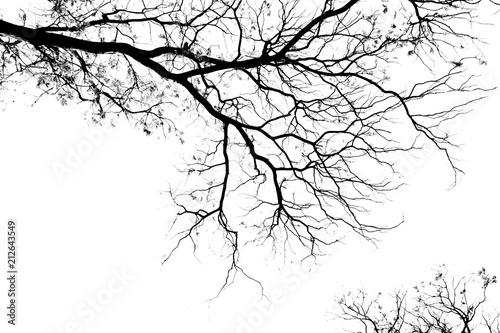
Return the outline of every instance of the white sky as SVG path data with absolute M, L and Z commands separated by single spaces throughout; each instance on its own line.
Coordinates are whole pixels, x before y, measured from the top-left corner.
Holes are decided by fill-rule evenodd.
M 8 332 L 65 332 L 65 326 L 75 321 L 82 332 L 237 332 L 239 318 L 247 319 L 258 311 L 254 303 L 259 297 L 259 290 L 250 281 L 240 280 L 209 305 L 203 301 L 216 294 L 225 272 L 217 262 L 209 261 L 199 264 L 188 249 L 177 253 L 171 262 L 161 268 L 160 264 L 166 244 L 165 231 L 173 215 L 160 191 L 165 190 L 168 180 L 177 177 L 171 163 L 173 154 L 180 149 L 176 142 L 147 137 L 123 124 L 104 137 L 72 172 L 59 181 L 51 166 L 54 161 L 64 161 L 68 147 L 74 148 L 85 139 L 83 132 L 92 130 L 79 108 L 63 108 L 47 100 L 30 109 L 16 99 L 0 115 L 0 234 L 5 231 L 7 220 L 13 218 L 18 222 L 18 256 L 19 266 L 18 327 L 8 327 Z M 373 214 L 375 220 L 388 211 L 404 214 L 406 223 L 383 237 L 378 250 L 365 243 L 352 243 L 340 248 L 316 271 L 299 278 L 292 270 L 295 265 L 278 268 L 271 260 L 267 263 L 263 260 L 259 276 L 265 283 L 267 294 L 282 290 L 282 301 L 252 332 L 303 331 L 332 332 L 333 323 L 325 316 L 342 287 L 366 285 L 369 290 L 383 290 L 414 283 L 430 277 L 436 264 L 447 263 L 451 271 L 459 275 L 483 266 L 493 273 L 500 274 L 499 216 L 498 211 L 500 180 L 499 176 L 498 135 L 500 92 L 496 91 L 457 127 L 456 142 L 464 143 L 461 164 L 466 174 L 457 186 L 447 191 L 451 174 L 438 154 L 429 155 L 407 178 L 411 185 L 399 192 L 394 201 Z M 88 324 L 78 312 L 90 296 L 106 295 L 115 273 L 124 270 L 133 277 Z M 481 74 L 486 84 L 500 86 L 500 42 L 491 39 L 491 44 L 484 49 L 490 64 Z M 7 285 L 2 277 L 0 285 L 0 304 L 5 304 Z M 491 291 L 500 309 L 500 287 L 494 286 Z M 491 30 L 491 36 L 499 36 L 499 25 Z M 0 270 L 6 272 L 3 249 Z M 3 312 L 0 327 L 7 326 Z

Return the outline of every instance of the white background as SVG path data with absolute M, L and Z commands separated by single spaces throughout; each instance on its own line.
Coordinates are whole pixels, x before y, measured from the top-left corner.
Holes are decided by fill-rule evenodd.
M 334 325 L 327 313 L 332 307 L 334 298 L 343 288 L 365 286 L 370 290 L 385 290 L 413 284 L 430 277 L 436 264 L 447 263 L 450 270 L 457 275 L 484 267 L 489 271 L 500 274 L 499 218 L 498 214 L 500 181 L 499 170 L 499 91 L 494 91 L 486 102 L 478 104 L 472 115 L 463 119 L 456 128 L 455 142 L 463 143 L 460 165 L 466 173 L 459 184 L 450 190 L 451 172 L 439 153 L 431 154 L 408 174 L 407 181 L 411 184 L 398 192 L 397 199 L 374 212 L 374 219 L 390 216 L 402 217 L 388 212 L 404 213 L 405 225 L 383 236 L 377 250 L 370 244 L 352 242 L 336 249 L 316 272 L 295 274 L 292 265 L 281 266 L 263 259 L 259 275 L 265 283 L 266 293 L 281 290 L 283 302 L 259 317 L 255 303 L 260 297 L 258 286 L 241 278 L 213 302 L 203 302 L 216 295 L 225 273 L 224 267 L 212 261 L 199 263 L 187 248 L 179 252 L 164 267 L 160 264 L 168 244 L 166 229 L 174 216 L 161 192 L 176 175 L 171 163 L 181 146 L 174 140 L 169 141 L 146 136 L 124 123 L 103 136 L 102 142 L 93 146 L 92 152 L 60 182 L 52 167 L 55 161 L 64 162 L 69 147 L 74 149 L 85 137 L 83 132 L 95 130 L 84 117 L 82 107 L 62 107 L 48 99 L 33 107 L 27 107 L 20 96 L 14 96 L 0 116 L 0 226 L 5 233 L 8 219 L 15 219 L 18 224 L 18 256 L 19 266 L 18 325 L 8 332 L 64 332 L 66 325 L 75 321 L 82 332 L 236 332 L 240 321 L 250 317 L 263 318 L 263 322 L 240 332 L 331 332 Z M 113 272 L 125 271 L 134 278 L 88 323 L 76 311 L 89 298 L 102 294 L 114 277 Z M 494 40 L 500 33 L 498 26 L 489 28 L 490 44 L 483 48 L 490 65 L 480 73 L 483 84 L 498 86 L 500 81 L 500 43 Z M 500 289 L 496 286 L 491 288 L 493 302 L 500 309 Z M 6 281 L 2 278 L 0 285 L 0 304 L 6 304 Z M 1 327 L 6 326 L 6 308 L 2 305 Z M 1 271 L 6 271 L 5 260 L 1 259 Z M 6 258 L 3 238 L 1 254 Z M 286 282 L 295 277 L 295 284 Z

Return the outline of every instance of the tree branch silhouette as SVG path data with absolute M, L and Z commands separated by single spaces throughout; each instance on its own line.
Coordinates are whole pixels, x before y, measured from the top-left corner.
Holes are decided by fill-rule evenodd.
M 396 227 L 398 223 L 376 224 L 367 213 L 372 205 L 383 201 L 386 192 L 399 188 L 395 167 L 401 155 L 410 153 L 431 142 L 446 156 L 456 178 L 462 172 L 451 155 L 457 145 L 450 140 L 449 123 L 472 108 L 488 89 L 476 85 L 466 65 L 475 62 L 484 62 L 468 24 L 475 24 L 477 7 L 489 1 L 383 1 L 363 2 L 358 0 L 309 2 L 297 0 L 265 1 L 152 1 L 136 3 L 101 1 L 61 1 L 17 23 L 0 20 L 0 75 L 4 89 L 12 82 L 33 82 L 42 95 L 53 94 L 63 103 L 76 101 L 88 103 L 95 123 L 124 116 L 147 134 L 159 131 L 166 135 L 173 133 L 186 143 L 187 119 L 196 119 L 197 134 L 204 138 L 183 170 L 187 175 L 186 185 L 169 191 L 178 208 L 178 219 L 172 223 L 175 245 L 167 260 L 184 241 L 191 241 L 195 249 L 200 236 L 216 233 L 226 246 L 220 251 L 230 258 L 229 275 L 241 270 L 239 251 L 248 243 L 272 244 L 273 249 L 306 250 L 305 255 L 316 255 L 352 231 L 369 240 L 376 240 L 376 234 Z M 394 80 L 393 68 L 401 68 L 396 58 L 407 68 L 418 67 L 418 73 L 406 76 L 403 84 Z M 433 104 L 423 111 L 420 106 L 423 100 Z

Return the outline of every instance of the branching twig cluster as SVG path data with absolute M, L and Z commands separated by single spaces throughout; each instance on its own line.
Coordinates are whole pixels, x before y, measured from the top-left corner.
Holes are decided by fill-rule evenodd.
M 383 226 L 372 222 L 366 213 L 371 204 L 382 201 L 384 193 L 399 187 L 392 179 L 398 157 L 430 141 L 444 153 L 456 175 L 461 172 L 450 153 L 456 145 L 450 141 L 445 123 L 468 111 L 471 103 L 483 97 L 477 94 L 462 98 L 456 94 L 485 90 L 474 85 L 466 70 L 467 62 L 481 61 L 468 25 L 475 22 L 476 7 L 481 1 L 438 0 L 434 1 L 315 1 L 286 0 L 272 1 L 234 0 L 161 1 L 155 0 L 129 2 L 53 0 L 50 8 L 40 9 L 41 14 L 24 16 L 20 24 L 0 20 L 0 74 L 3 82 L 18 80 L 33 81 L 42 94 L 55 94 L 63 104 L 72 100 L 88 102 L 96 122 L 124 115 L 149 134 L 156 129 L 177 135 L 186 142 L 187 118 L 193 120 L 203 141 L 184 170 L 190 178 L 182 189 L 170 192 L 179 209 L 178 220 L 172 224 L 177 236 L 176 249 L 185 240 L 191 240 L 196 249 L 198 232 L 214 222 L 231 259 L 230 272 L 239 269 L 239 251 L 246 242 L 281 244 L 292 249 L 299 245 L 315 256 L 323 247 L 338 241 L 349 229 L 371 241 L 375 233 L 393 228 L 395 224 Z M 451 105 L 444 103 L 421 109 L 421 100 L 430 100 L 443 94 L 454 99 Z M 403 85 L 392 80 L 394 67 L 408 71 Z M 237 218 L 235 211 L 243 212 L 243 217 Z
M 414 286 L 412 291 L 398 290 L 386 300 L 381 293 L 373 297 L 363 290 L 353 293 L 348 293 L 337 300 L 338 310 L 335 316 L 354 329 L 353 332 L 362 331 L 366 333 L 372 332 L 381 333 L 411 332 L 416 333 L 470 333 L 474 331 L 485 331 L 491 333 L 498 333 L 500 328 L 499 314 L 483 311 L 483 306 L 487 299 L 487 289 L 497 281 L 496 277 L 486 273 L 484 268 L 475 274 L 457 280 L 449 277 L 446 269 L 444 266 L 437 270 L 433 281 Z

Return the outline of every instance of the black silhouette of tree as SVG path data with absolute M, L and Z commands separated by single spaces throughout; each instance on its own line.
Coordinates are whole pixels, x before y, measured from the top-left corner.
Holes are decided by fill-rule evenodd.
M 149 0 L 135 1 L 81 0 L 52 0 L 31 11 L 22 11 L 17 21 L 0 19 L 0 44 L 1 88 L 9 93 L 21 87 L 36 88 L 39 96 L 55 95 L 61 103 L 86 102 L 93 120 L 99 123 L 125 117 L 147 134 L 176 135 L 181 142 L 194 141 L 189 131 L 194 127 L 199 140 L 196 150 L 186 153 L 186 165 L 180 168 L 189 175 L 184 186 L 169 191 L 179 210 L 177 220 L 172 223 L 175 247 L 167 258 L 185 241 L 191 241 L 195 249 L 204 235 L 217 235 L 225 244 L 220 252 L 230 259 L 229 273 L 240 270 L 240 251 L 245 243 L 271 244 L 274 250 L 307 250 L 306 255 L 316 255 L 351 231 L 369 240 L 375 239 L 376 233 L 393 228 L 397 223 L 378 225 L 367 214 L 371 205 L 383 201 L 385 193 L 400 186 L 394 180 L 398 158 L 430 143 L 436 146 L 449 162 L 456 177 L 461 172 L 451 154 L 457 145 L 451 142 L 447 124 L 472 108 L 472 103 L 484 97 L 485 87 L 478 86 L 466 69 L 469 64 L 485 61 L 476 45 L 480 41 L 472 33 L 479 6 L 495 6 L 492 1 L 468 0 L 331 1 L 285 0 L 264 1 L 244 0 Z M 429 101 L 424 110 L 420 107 L 423 100 Z
M 481 332 L 496 333 L 500 332 L 500 314 L 496 311 L 483 309 L 487 300 L 487 290 L 498 281 L 496 277 L 486 273 L 484 267 L 476 273 L 457 279 L 450 278 L 444 265 L 437 270 L 433 280 L 413 287 L 411 291 L 398 290 L 387 298 L 381 292 L 374 296 L 362 290 L 352 293 L 350 292 L 336 300 L 337 312 L 334 317 L 342 322 L 353 332 L 369 332 L 384 333 L 403 332 L 426 333 L 460 333 Z

